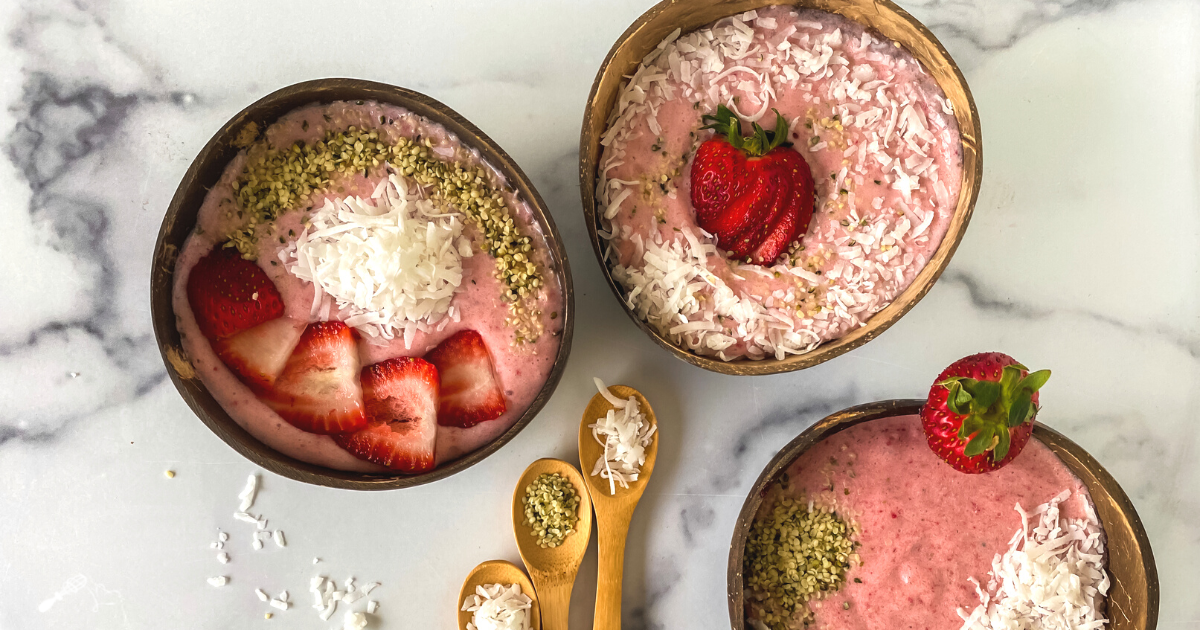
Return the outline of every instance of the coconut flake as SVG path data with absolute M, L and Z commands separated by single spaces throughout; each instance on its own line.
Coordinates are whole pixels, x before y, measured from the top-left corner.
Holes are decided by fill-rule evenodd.
M 522 592 L 519 585 L 486 584 L 477 586 L 474 594 L 466 597 L 460 610 L 473 613 L 472 618 L 467 624 L 467 630 L 530 630 L 532 599 Z
M 995 556 L 986 589 L 971 577 L 981 603 L 968 614 L 964 608 L 958 608 L 958 614 L 964 621 L 963 630 L 1036 628 L 1048 630 L 1095 630 L 1109 622 L 1098 613 L 1111 583 L 1103 564 L 1104 545 L 1099 523 L 1090 518 L 1070 519 L 1060 516 L 1059 505 L 1071 496 L 1071 490 L 1065 490 L 1049 502 L 1027 514 L 1018 503 L 1015 507 L 1023 524 L 1015 533 L 1006 552 Z M 1031 528 L 1030 516 L 1039 518 Z M 1087 505 L 1087 497 L 1080 497 Z
M 593 437 L 604 449 L 602 456 L 598 458 L 591 474 L 609 480 L 610 494 L 615 495 L 618 482 L 625 489 L 629 483 L 638 480 L 641 466 L 646 462 L 645 448 L 650 445 L 657 427 L 648 421 L 640 409 L 638 400 L 634 395 L 625 400 L 618 399 L 598 378 L 593 378 L 600 394 L 614 406 L 606 415 L 589 425 Z
M 312 283 L 317 293 L 331 297 L 344 320 L 371 339 L 390 340 L 403 331 L 408 348 L 415 332 L 436 324 L 447 315 L 453 295 L 460 289 L 463 273 L 461 259 L 466 251 L 461 214 L 439 210 L 431 200 L 421 198 L 420 189 L 394 173 L 388 179 L 388 193 L 375 200 L 352 197 L 329 200 L 316 212 L 300 237 L 285 248 L 285 267 L 299 279 Z M 327 320 L 331 303 L 325 299 L 317 316 Z

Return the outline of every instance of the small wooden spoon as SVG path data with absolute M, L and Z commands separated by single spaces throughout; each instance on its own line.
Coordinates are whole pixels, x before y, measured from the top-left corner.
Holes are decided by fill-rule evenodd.
M 646 461 L 641 467 L 637 481 L 630 482 L 628 488 L 623 488 L 618 482 L 615 494 L 610 494 L 610 482 L 598 475 L 587 477 L 596 514 L 598 531 L 598 572 L 594 622 L 594 630 L 619 630 L 621 626 L 621 607 L 624 553 L 631 519 L 653 471 L 658 445 L 658 430 L 645 450 Z M 604 448 L 593 436 L 589 425 L 606 416 L 613 407 L 599 392 L 591 400 L 584 412 L 579 431 L 579 452 L 582 470 L 591 471 L 598 460 L 604 456 Z M 631 387 L 616 385 L 608 388 L 620 400 L 635 396 L 648 422 L 657 426 L 655 414 L 643 395 Z
M 464 602 L 469 597 L 475 594 L 477 586 L 495 584 L 509 585 L 518 584 L 524 594 L 532 600 L 529 616 L 531 630 L 540 630 L 540 614 L 538 597 L 532 583 L 523 570 L 509 562 L 501 560 L 492 560 L 481 563 L 473 569 L 464 582 L 456 606 L 459 630 L 465 630 L 466 624 L 472 620 L 473 613 L 461 610 Z
M 513 496 L 512 519 L 518 549 L 533 581 L 540 601 L 544 630 L 568 630 L 570 597 L 578 570 L 590 539 L 592 523 L 592 508 L 587 484 L 577 469 L 563 460 L 546 458 L 535 461 L 525 471 L 518 482 Z M 524 523 L 525 517 L 523 499 L 527 487 L 542 473 L 557 473 L 571 482 L 579 498 L 575 531 L 566 537 L 558 547 L 540 548 L 530 527 Z

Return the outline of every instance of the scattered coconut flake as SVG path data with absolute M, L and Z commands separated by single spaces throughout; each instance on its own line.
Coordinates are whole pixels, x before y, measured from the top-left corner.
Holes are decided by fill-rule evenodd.
M 590 425 L 593 438 L 604 447 L 603 455 L 597 459 L 591 475 L 607 479 L 610 485 L 610 494 L 615 495 L 618 482 L 625 489 L 629 483 L 638 480 L 641 466 L 646 462 L 645 448 L 652 442 L 657 425 L 648 422 L 635 395 L 625 400 L 618 399 L 598 377 L 593 379 L 601 395 L 615 407 Z
M 227 576 L 215 576 L 207 579 L 207 581 L 211 586 L 216 587 L 223 587 L 228 583 L 229 579 Z
M 1059 505 L 1071 496 L 1071 490 L 1065 490 L 1052 500 L 1027 514 L 1018 503 L 1014 508 L 1021 516 L 1022 526 L 1015 533 L 1006 552 L 995 556 L 986 589 L 971 577 L 981 602 L 970 614 L 962 607 L 957 612 L 964 622 L 962 630 L 972 630 L 1035 628 L 1049 630 L 1097 630 L 1109 622 L 1099 612 L 1111 583 L 1104 566 L 1104 539 L 1099 522 L 1089 508 L 1087 519 L 1070 519 L 1060 516 Z M 1030 516 L 1038 518 L 1031 528 Z
M 228 534 L 222 531 L 218 531 L 218 541 L 223 543 L 228 541 Z
M 269 596 L 260 588 L 256 588 L 255 591 L 256 596 L 260 599 L 260 601 L 266 602 L 270 600 Z
M 245 512 L 238 512 L 233 515 L 233 519 L 256 525 L 260 522 L 259 519 Z
M 347 611 L 343 619 L 343 630 L 363 630 L 367 625 L 367 620 L 364 614 L 360 612 L 355 612 Z
M 463 217 L 455 212 L 447 212 L 422 197 L 420 187 L 392 173 L 382 196 L 374 200 L 357 197 L 330 199 L 316 211 L 302 234 L 279 254 L 289 272 L 301 279 L 313 283 L 323 294 L 332 297 L 347 324 L 359 330 L 371 340 L 387 342 L 403 332 L 407 348 L 416 330 L 429 330 L 447 315 L 451 301 L 462 281 L 462 257 L 470 255 L 470 247 L 463 235 Z
M 467 630 L 530 630 L 530 611 L 533 600 L 521 591 L 520 585 L 489 584 L 476 586 L 476 594 L 466 597 L 460 610 L 473 613 L 472 620 L 467 623 Z
M 279 547 L 286 547 L 286 541 L 282 530 L 274 530 L 272 537 L 275 543 Z
M 217 554 L 217 560 L 223 564 L 227 564 L 230 560 L 228 553 L 222 552 Z
M 289 602 L 277 599 L 272 599 L 270 602 L 270 606 L 282 610 L 287 610 L 290 606 Z
M 245 486 L 238 496 L 240 500 L 239 513 L 246 513 L 253 506 L 256 496 L 258 488 L 258 483 L 259 479 L 257 474 L 251 474 L 248 478 Z
M 252 548 L 255 550 L 260 550 L 263 548 L 263 544 L 261 540 L 255 537 L 252 542 Z
M 380 586 L 380 583 L 376 582 L 372 582 L 360 587 L 360 589 L 364 595 L 369 594 L 376 588 Z
M 378 602 L 374 600 L 369 600 L 367 604 L 366 610 L 368 614 L 374 614 L 379 606 Z
M 312 561 L 312 564 L 315 565 L 321 562 L 321 559 L 318 557 L 314 557 Z

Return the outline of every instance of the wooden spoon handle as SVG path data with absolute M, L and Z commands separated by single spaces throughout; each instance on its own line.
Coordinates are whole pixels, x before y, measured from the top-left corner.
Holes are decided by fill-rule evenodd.
M 621 630 L 623 568 L 626 542 L 632 515 L 632 509 L 619 511 L 598 520 L 598 567 L 597 590 L 594 617 L 594 630 Z
M 573 586 L 572 581 L 564 584 L 535 584 L 541 611 L 542 630 L 568 630 L 569 612 L 571 593 Z

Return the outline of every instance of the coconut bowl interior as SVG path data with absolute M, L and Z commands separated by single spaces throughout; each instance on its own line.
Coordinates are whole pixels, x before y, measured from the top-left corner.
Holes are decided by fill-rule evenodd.
M 971 216 L 982 177 L 981 132 L 978 113 L 966 81 L 946 50 L 927 28 L 890 0 L 664 0 L 642 15 L 619 38 L 600 67 L 587 102 L 581 134 L 579 162 L 581 195 L 585 219 L 594 251 L 609 286 L 636 325 L 661 346 L 678 358 L 711 371 L 737 375 L 765 375 L 804 369 L 838 356 L 874 339 L 908 312 L 930 289 L 945 268 L 961 240 Z M 634 74 L 641 60 L 677 27 L 685 33 L 731 15 L 780 3 L 838 13 L 904 46 L 938 83 L 953 106 L 961 137 L 963 162 L 963 178 L 954 214 L 946 234 L 933 256 L 907 289 L 864 325 L 838 339 L 824 343 L 808 353 L 778 359 L 724 361 L 691 353 L 681 348 L 636 316 L 625 301 L 625 290 L 613 280 L 600 243 L 595 184 L 601 150 L 600 141 L 625 76 Z
M 419 485 L 440 479 L 466 469 L 499 449 L 531 422 L 549 398 L 561 378 L 571 348 L 574 308 L 572 283 L 567 259 L 557 230 L 542 198 L 511 157 L 485 134 L 459 114 L 428 96 L 395 86 L 362 80 L 336 78 L 310 81 L 286 87 L 268 95 L 239 112 L 218 131 L 196 157 L 181 182 L 166 213 L 155 245 L 150 282 L 152 319 L 157 342 L 171 380 L 192 410 L 215 434 L 248 459 L 270 471 L 299 481 L 332 487 L 363 490 L 395 489 Z M 552 267 L 548 276 L 558 283 L 564 299 L 561 341 L 550 375 L 532 404 L 505 433 L 481 448 L 421 475 L 375 474 L 340 471 L 306 463 L 269 448 L 236 423 L 215 400 L 194 373 L 181 347 L 172 300 L 174 265 L 177 256 L 194 227 L 203 199 L 240 148 L 234 141 L 249 124 L 261 131 L 283 115 L 305 104 L 338 101 L 372 100 L 401 106 L 447 128 L 466 144 L 480 151 L 483 158 L 500 171 L 526 201 L 548 244 Z
M 1059 432 L 1037 423 L 1032 436 L 1045 445 L 1079 478 L 1089 491 L 1106 538 L 1108 555 L 1107 566 L 1112 582 L 1107 601 L 1107 615 L 1111 622 L 1106 628 L 1113 630 L 1153 630 L 1157 623 L 1159 603 L 1159 583 L 1153 554 L 1143 525 L 1131 501 L 1114 479 L 1091 455 Z M 884 418 L 918 414 L 924 400 L 887 400 L 848 408 L 827 417 L 807 429 L 783 448 L 768 464 L 754 484 L 743 506 L 734 529 L 728 564 L 728 592 L 731 627 L 735 630 L 745 630 L 742 568 L 744 548 L 752 523 L 767 490 L 792 463 L 814 445 L 832 434 L 863 422 Z

